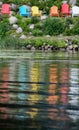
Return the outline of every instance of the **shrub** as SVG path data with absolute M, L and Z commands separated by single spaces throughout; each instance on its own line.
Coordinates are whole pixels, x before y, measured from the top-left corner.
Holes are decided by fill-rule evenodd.
M 41 21 L 35 24 L 35 29 L 42 29 L 42 22 Z
M 43 24 L 43 30 L 44 34 L 51 35 L 57 35 L 61 34 L 64 30 L 64 21 L 62 19 L 58 18 L 48 18 L 48 20 L 47 18 Z
M 76 20 L 73 21 L 75 21 L 74 24 L 74 25 L 72 29 L 72 34 L 77 35 L 79 34 L 79 17 L 77 17 Z
M 79 0 L 76 0 L 76 5 L 79 6 Z
M 35 24 L 39 22 L 40 21 L 39 17 L 33 16 L 35 17 L 31 17 L 31 23 Z
M 30 30 L 28 25 L 31 23 L 31 19 L 27 18 L 23 18 L 22 16 L 18 16 L 17 14 L 18 21 L 17 22 L 18 26 L 19 26 L 23 29 L 24 33 L 26 33 L 27 34 Z
M 5 37 L 6 36 L 6 32 L 10 30 L 11 29 L 11 25 L 9 23 L 8 19 L 2 19 L 4 20 L 0 22 L 0 37 Z
M 33 29 L 35 30 L 32 30 L 32 34 L 35 36 L 42 36 L 43 34 L 42 30 L 37 29 Z

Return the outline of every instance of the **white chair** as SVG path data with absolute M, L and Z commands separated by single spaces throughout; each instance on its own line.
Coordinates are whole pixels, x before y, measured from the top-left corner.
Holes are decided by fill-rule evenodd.
M 75 16 L 79 16 L 79 7 L 77 6 L 73 6 L 71 10 L 72 16 L 72 17 Z

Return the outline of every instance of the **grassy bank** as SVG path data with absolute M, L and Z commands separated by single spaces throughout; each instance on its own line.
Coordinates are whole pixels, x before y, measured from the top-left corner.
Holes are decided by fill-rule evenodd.
M 51 36 L 49 37 L 43 36 L 41 37 L 28 37 L 25 39 L 18 39 L 17 37 L 13 38 L 15 37 L 6 37 L 3 39 L 4 38 L 0 38 L 0 48 L 3 49 L 17 49 L 32 50 L 49 50 L 47 49 L 51 50 L 55 50 L 63 48 L 66 48 L 67 47 L 67 43 L 66 41 L 67 39 L 71 39 L 71 41 L 73 45 L 77 44 L 79 47 L 79 40 L 78 36 L 69 36 L 71 37 L 67 36 Z

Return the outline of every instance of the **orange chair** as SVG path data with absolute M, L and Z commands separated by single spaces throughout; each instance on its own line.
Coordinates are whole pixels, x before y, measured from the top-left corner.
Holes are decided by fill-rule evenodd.
M 61 9 L 61 16 L 65 16 L 70 15 L 70 11 L 69 6 L 68 4 L 62 4 Z
M 53 16 L 59 16 L 59 14 L 58 7 L 56 6 L 52 6 L 50 9 L 50 14 L 48 15 Z
M 8 4 L 2 4 L 1 13 L 4 14 L 10 14 L 10 5 Z

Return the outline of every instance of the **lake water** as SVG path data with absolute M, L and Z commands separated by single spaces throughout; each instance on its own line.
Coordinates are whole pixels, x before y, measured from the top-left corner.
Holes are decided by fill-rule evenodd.
M 79 128 L 79 52 L 52 52 L 54 53 L 48 52 L 30 52 L 32 53 L 26 52 L 17 52 L 11 51 L 13 52 L 6 51 L 8 52 L 2 51 L 0 54 L 0 130 L 68 130 L 78 130 Z

